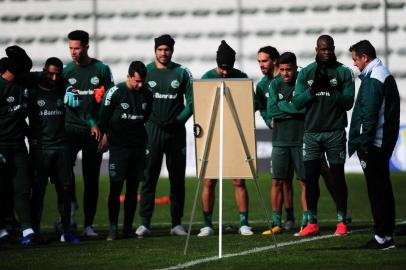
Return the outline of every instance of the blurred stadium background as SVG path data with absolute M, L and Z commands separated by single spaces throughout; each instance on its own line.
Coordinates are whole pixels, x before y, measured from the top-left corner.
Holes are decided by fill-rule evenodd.
M 215 54 L 220 41 L 224 38 L 237 52 L 237 59 L 236 67 L 246 72 L 256 83 L 262 75 L 257 65 L 256 56 L 257 51 L 261 46 L 271 45 L 277 48 L 280 52 L 291 51 L 297 54 L 299 66 L 304 66 L 313 61 L 315 42 L 318 36 L 325 33 L 332 35 L 336 43 L 336 53 L 340 62 L 352 67 L 352 62 L 348 50 L 349 46 L 362 39 L 369 39 L 376 47 L 379 55 L 394 74 L 397 81 L 402 100 L 401 107 L 405 106 L 406 68 L 406 1 L 398 0 L 344 0 L 336 1 L 314 0 L 168 0 L 0 0 L 0 56 L 4 57 L 4 48 L 14 44 L 22 46 L 34 60 L 34 69 L 40 69 L 46 58 L 53 56 L 60 57 L 66 64 L 70 59 L 66 36 L 71 30 L 80 29 L 88 31 L 93 37 L 90 46 L 90 55 L 99 59 L 110 65 L 116 82 L 124 81 L 129 63 L 136 59 L 149 62 L 154 59 L 153 38 L 161 34 L 170 33 L 176 40 L 173 60 L 186 66 L 191 70 L 195 78 L 199 78 L 206 71 L 215 66 Z M 270 134 L 259 115 L 256 114 L 259 169 L 264 172 L 269 169 L 269 159 L 271 151 Z M 397 170 L 406 170 L 406 111 L 402 109 L 401 120 L 402 126 L 397 147 L 392 160 L 392 169 Z M 194 146 L 190 120 L 187 125 L 188 129 L 188 156 L 187 175 L 195 175 Z M 346 171 L 360 171 L 360 167 L 356 158 L 350 158 L 346 165 Z M 103 173 L 107 172 L 104 166 Z

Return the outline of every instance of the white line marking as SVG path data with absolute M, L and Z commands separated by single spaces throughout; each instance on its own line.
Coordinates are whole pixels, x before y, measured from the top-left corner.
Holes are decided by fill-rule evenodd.
M 221 260 L 217 255 L 212 257 L 208 257 L 188 262 L 165 268 L 155 269 L 156 270 L 171 270 L 184 269 L 196 265 L 213 261 Z M 305 238 L 303 238 L 300 240 L 278 243 L 278 248 L 288 246 L 314 241 L 326 239 L 336 237 L 340 237 L 333 234 L 329 234 L 331 235 L 327 235 Z M 275 245 L 269 245 L 271 246 L 258 247 L 248 250 L 237 253 L 223 254 L 223 258 L 229 258 L 238 256 L 242 256 L 246 255 L 265 251 L 275 249 Z M 372 229 L 371 227 L 366 228 L 349 231 L 348 234 L 358 233 L 359 232 L 368 231 Z M 405 224 L 406 220 L 396 223 L 398 224 Z

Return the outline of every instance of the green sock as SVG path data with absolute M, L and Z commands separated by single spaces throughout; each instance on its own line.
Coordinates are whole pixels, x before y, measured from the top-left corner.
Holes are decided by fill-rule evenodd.
M 210 212 L 203 211 L 204 223 L 204 227 L 208 227 L 213 228 L 212 221 L 212 213 Z
M 294 211 L 293 207 L 291 208 L 285 208 L 286 216 L 286 220 L 293 221 L 295 220 L 294 215 Z
M 272 218 L 273 222 L 272 226 L 274 227 L 275 226 L 281 226 L 282 224 L 281 219 L 282 211 L 273 211 L 272 214 Z
M 248 212 L 240 212 L 239 216 L 240 220 L 240 226 L 249 226 L 248 223 Z
M 309 223 L 314 224 L 318 223 L 317 222 L 317 211 L 315 210 L 309 210 L 307 211 L 308 213 L 308 217 Z
M 337 219 L 338 223 L 344 222 L 345 224 L 346 220 L 346 212 L 342 211 L 337 211 Z
M 309 211 L 304 211 L 302 216 L 301 227 L 305 227 L 307 225 L 309 217 Z

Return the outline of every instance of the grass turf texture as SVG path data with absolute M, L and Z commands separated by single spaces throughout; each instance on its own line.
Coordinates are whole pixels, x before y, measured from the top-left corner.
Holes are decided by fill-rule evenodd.
M 350 225 L 350 230 L 362 230 L 344 237 L 329 237 L 306 242 L 292 243 L 303 239 L 295 237 L 289 232 L 276 236 L 279 246 L 279 252 L 275 251 L 271 237 L 265 237 L 260 234 L 266 226 L 262 209 L 253 183 L 247 181 L 250 197 L 250 219 L 256 235 L 247 237 L 239 236 L 230 226 L 223 236 L 223 255 L 238 253 L 263 247 L 271 247 L 265 251 L 215 260 L 218 253 L 218 236 L 197 239 L 196 235 L 201 226 L 200 198 L 195 218 L 192 236 L 187 256 L 183 256 L 183 249 L 186 238 L 169 236 L 170 225 L 169 204 L 161 204 L 156 206 L 152 223 L 153 236 L 142 239 L 122 239 L 106 242 L 108 221 L 106 200 L 108 192 L 108 178 L 102 177 L 100 181 L 100 194 L 95 229 L 101 234 L 97 240 L 84 240 L 78 245 L 71 245 L 58 242 L 53 232 L 53 224 L 57 215 L 55 192 L 52 185 L 48 185 L 42 226 L 52 241 L 49 245 L 36 245 L 27 248 L 15 243 L 0 244 L 0 269 L 121 269 L 153 269 L 169 267 L 205 258 L 212 257 L 213 261 L 202 263 L 187 267 L 188 269 L 267 269 L 271 267 L 275 269 L 339 269 L 403 269 L 406 264 L 406 236 L 395 237 L 396 249 L 387 251 L 378 251 L 364 250 L 360 248 L 372 235 L 372 223 L 365 182 L 361 174 L 346 174 L 349 191 L 349 208 L 353 221 Z M 334 233 L 336 213 L 332 200 L 321 181 L 321 196 L 319 202 L 319 216 L 322 236 L 327 236 Z M 406 221 L 406 173 L 394 173 L 392 177 L 393 190 L 395 194 L 397 221 Z M 224 223 L 230 225 L 238 225 L 238 214 L 234 201 L 233 189 L 230 181 L 226 181 L 224 185 L 223 208 Z M 193 178 L 186 180 L 186 199 L 185 216 L 183 221 L 185 228 L 189 220 L 196 184 Z M 271 182 L 268 174 L 263 174 L 258 181 L 269 209 L 269 190 Z M 160 179 L 158 186 L 157 197 L 169 195 L 169 184 L 167 179 Z M 298 224 L 301 217 L 298 184 L 295 180 L 295 213 Z M 83 214 L 81 204 L 76 216 L 79 227 L 78 234 L 81 234 Z M 78 198 L 82 198 L 83 183 L 78 179 Z M 140 221 L 137 211 L 134 229 Z M 218 220 L 217 212 L 213 216 L 214 221 Z

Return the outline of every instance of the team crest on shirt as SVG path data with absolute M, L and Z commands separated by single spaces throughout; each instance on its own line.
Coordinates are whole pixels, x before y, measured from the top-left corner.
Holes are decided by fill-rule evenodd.
M 367 163 L 363 160 L 361 160 L 360 163 L 362 168 L 365 169 L 367 167 Z
M 338 82 L 336 78 L 334 78 L 330 80 L 330 85 L 333 86 L 337 86 L 338 84 Z
M 129 104 L 127 103 L 121 103 L 120 106 L 125 110 L 129 108 Z
M 69 77 L 68 82 L 72 85 L 76 84 L 77 80 L 74 78 L 70 78 Z
M 42 107 L 45 106 L 46 102 L 43 100 L 38 100 L 37 102 L 38 106 Z
M 62 105 L 63 107 L 63 103 L 62 99 L 58 99 L 57 102 L 57 106 L 61 107 Z
M 280 100 L 283 99 L 284 96 L 280 93 L 279 92 L 278 97 Z
M 346 155 L 345 151 L 341 151 L 339 155 L 341 159 L 345 159 Z
M 29 92 L 27 88 L 25 90 L 24 88 L 24 93 L 23 94 L 25 98 L 28 98 L 29 96 Z
M 6 100 L 8 103 L 13 103 L 15 99 L 13 96 L 9 96 Z
M 312 86 L 313 82 L 313 80 L 308 80 L 307 82 L 309 86 Z
M 98 85 L 100 83 L 100 79 L 96 76 L 92 77 L 90 80 L 91 84 L 96 85 Z
M 269 98 L 269 93 L 267 93 L 269 92 L 265 93 L 265 97 L 268 98 Z
M 177 89 L 175 88 L 179 88 L 180 84 L 178 80 L 173 80 L 171 83 L 171 87 Z
M 148 85 L 152 88 L 156 86 L 158 84 L 154 81 L 148 81 Z
M 148 156 L 150 152 L 149 153 L 149 149 L 146 149 L 145 155 Z
M 147 108 L 147 103 L 142 103 L 142 110 L 144 110 L 144 112 Z

